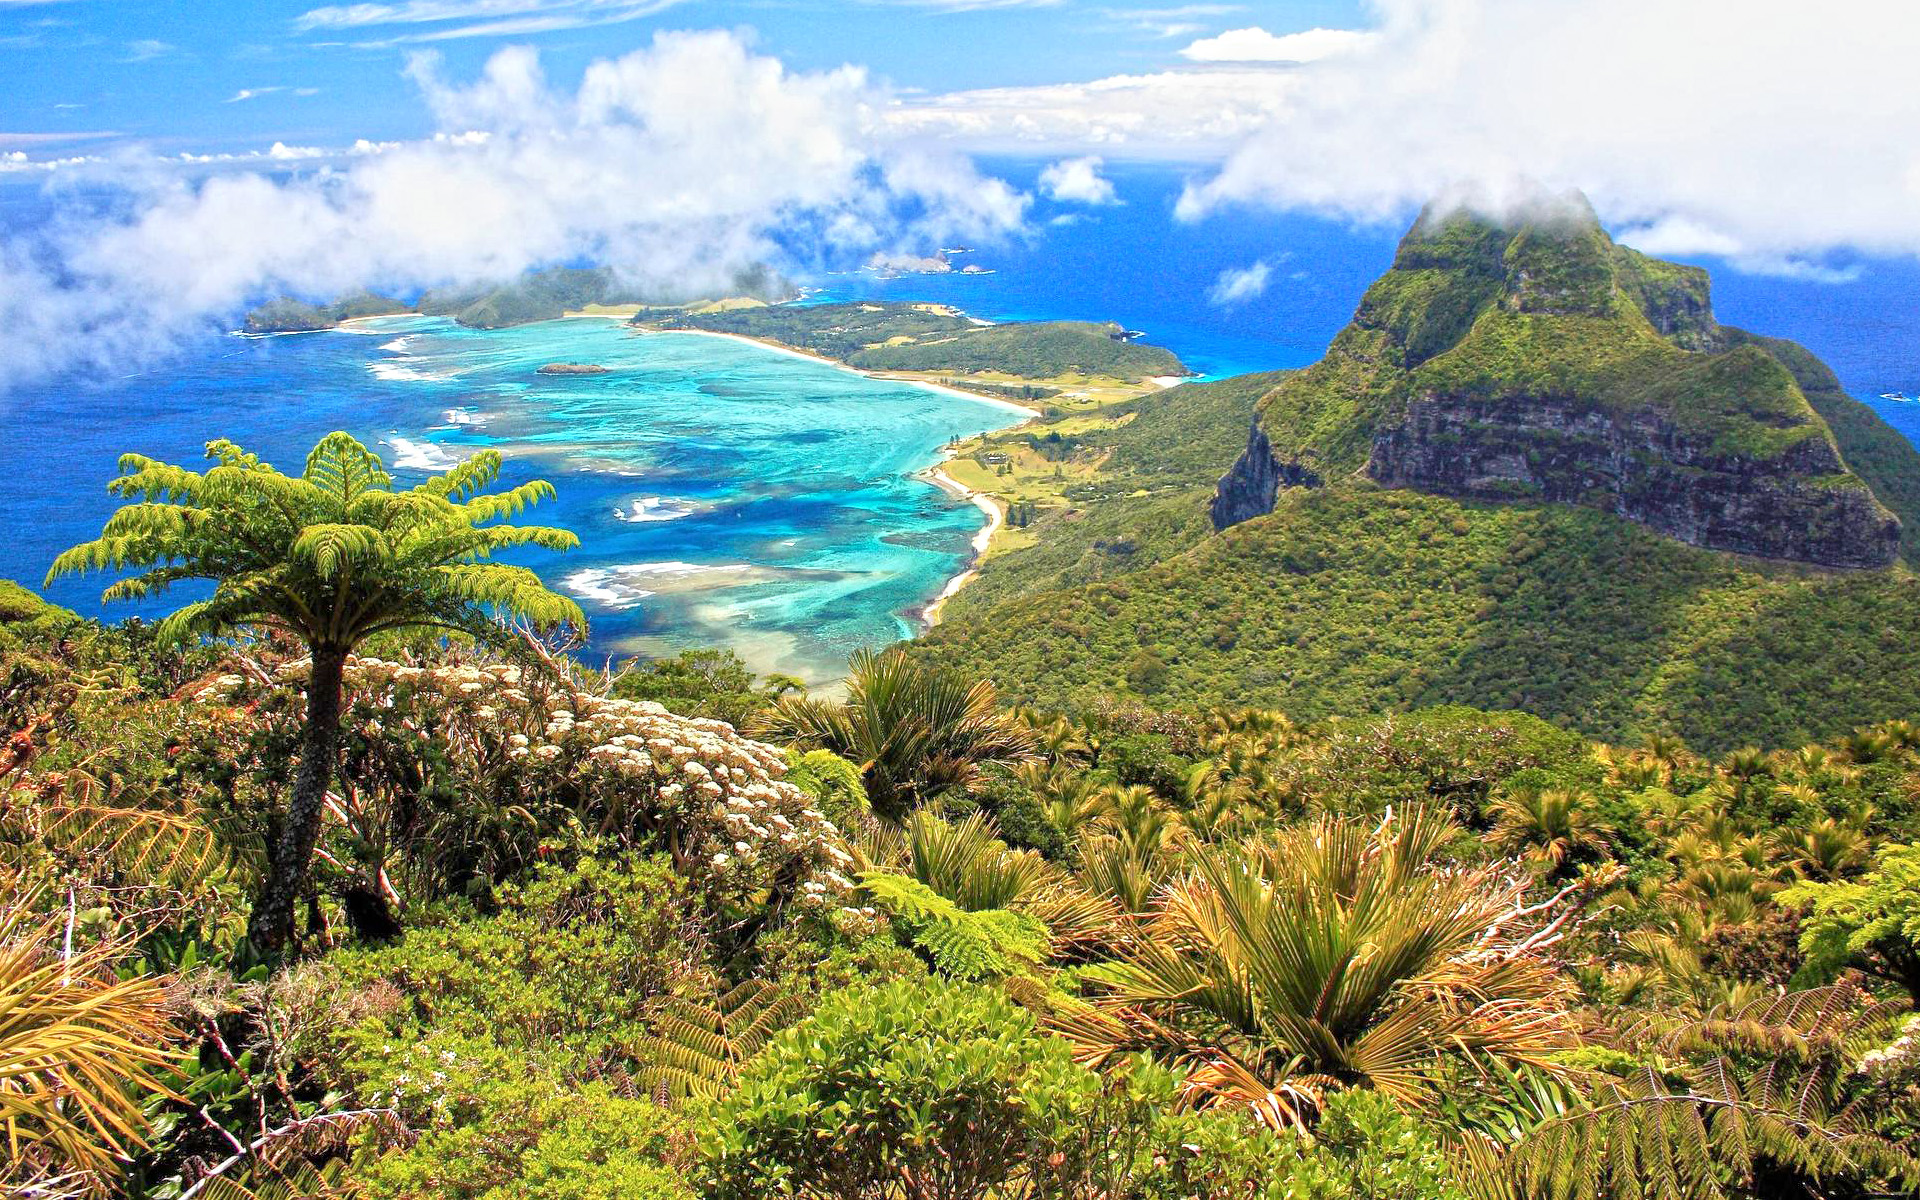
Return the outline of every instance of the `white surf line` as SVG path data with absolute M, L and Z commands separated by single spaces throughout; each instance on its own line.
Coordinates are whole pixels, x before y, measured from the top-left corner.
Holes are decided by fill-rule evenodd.
M 737 334 L 709 330 L 672 329 L 646 331 L 649 336 L 686 334 L 696 336 L 723 338 L 770 352 L 825 365 L 875 381 L 894 383 L 917 387 L 954 397 L 1018 412 L 1031 419 L 1042 415 L 1038 410 L 1000 398 L 934 382 L 859 369 L 840 361 L 791 347 Z
M 966 487 L 955 480 L 940 467 L 936 466 L 921 473 L 920 477 L 958 498 L 968 500 L 986 514 L 987 522 L 975 535 L 971 543 L 973 554 L 967 565 L 958 573 L 949 579 L 939 594 L 922 609 L 919 617 L 929 630 L 939 623 L 944 604 L 978 574 L 978 562 L 1005 519 L 1004 512 L 991 496 Z

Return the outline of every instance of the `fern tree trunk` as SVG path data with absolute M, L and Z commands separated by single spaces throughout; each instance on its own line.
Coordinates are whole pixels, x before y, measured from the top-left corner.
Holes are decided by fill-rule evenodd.
M 294 931 L 295 908 L 306 884 L 325 796 L 336 766 L 340 736 L 340 712 L 345 649 L 314 648 L 307 692 L 307 718 L 293 793 L 278 838 L 270 849 L 268 876 L 249 923 L 249 939 L 263 952 L 277 952 L 286 946 Z

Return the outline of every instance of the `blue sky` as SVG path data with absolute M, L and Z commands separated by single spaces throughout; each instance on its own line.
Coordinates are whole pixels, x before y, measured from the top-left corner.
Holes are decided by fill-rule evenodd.
M 161 152 L 235 150 L 279 141 L 304 144 L 419 137 L 432 126 L 403 70 L 407 55 L 428 48 L 443 54 L 450 77 L 470 76 L 503 44 L 538 47 L 550 79 L 565 83 L 592 62 L 644 46 L 661 29 L 747 30 L 753 48 L 803 72 L 859 63 L 896 90 L 933 92 L 1076 81 L 1190 65 L 1179 53 L 1196 39 L 1254 25 L 1276 33 L 1359 26 L 1365 17 L 1356 0 L 1296 0 L 1238 3 L 950 0 L 394 0 L 385 3 L 324 5 L 302 0 L 0 0 L 0 145 L 74 151 L 135 139 Z
M 1912 0 L 1743 0 L 1733 21 L 1725 0 L 243 0 L 0 0 L 0 251 L 0 381 L 64 368 L 75 355 L 110 363 L 153 357 L 265 295 L 332 296 L 361 285 L 408 291 L 568 262 L 599 261 L 639 284 L 709 295 L 743 271 L 770 261 L 798 275 L 951 245 L 1030 237 L 1037 225 L 1117 202 L 1105 173 L 1130 160 L 1174 162 L 1185 184 L 1170 221 L 1226 223 L 1249 210 L 1304 212 L 1390 228 L 1431 200 L 1505 214 L 1577 188 L 1623 242 L 1659 256 L 1710 256 L 1740 271 L 1842 283 L 1874 256 L 1920 257 L 1919 5 Z M 1221 287 L 1227 300 L 1259 285 L 1257 265 Z M 1010 183 L 993 165 L 1018 159 L 1037 166 Z

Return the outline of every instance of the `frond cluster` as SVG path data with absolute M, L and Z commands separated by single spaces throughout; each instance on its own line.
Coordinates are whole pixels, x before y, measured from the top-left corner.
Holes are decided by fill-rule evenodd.
M 227 441 L 209 442 L 206 454 L 218 464 L 202 474 L 135 454 L 124 456 L 110 490 L 128 501 L 108 520 L 99 537 L 58 555 L 47 579 L 90 571 L 137 571 L 106 589 L 106 601 L 158 596 L 182 581 L 205 580 L 216 584 L 212 597 L 182 607 L 160 624 L 160 634 L 170 640 L 224 634 L 243 624 L 279 625 L 315 645 L 350 648 L 371 634 L 412 626 L 486 634 L 499 619 L 522 619 L 542 628 L 586 624 L 576 603 L 545 588 L 529 569 L 488 562 L 499 552 L 529 546 L 561 551 L 577 547 L 576 535 L 558 528 L 494 524 L 554 495 L 551 485 L 535 480 L 496 494 L 482 491 L 499 477 L 500 457 L 491 450 L 413 488 L 397 491 L 377 456 L 346 433 L 332 433 L 315 446 L 299 476 L 288 477 Z
M 881 908 L 905 927 L 914 945 L 924 952 L 940 974 L 959 979 L 997 978 L 1027 973 L 1047 958 L 1050 948 L 1047 926 L 1029 914 L 998 909 L 968 911 L 917 880 L 891 873 L 868 871 L 860 875 L 861 886 Z

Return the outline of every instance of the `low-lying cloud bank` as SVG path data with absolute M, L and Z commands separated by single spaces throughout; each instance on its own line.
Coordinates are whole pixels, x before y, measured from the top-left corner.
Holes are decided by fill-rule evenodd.
M 987 239 L 1020 227 L 1028 199 L 952 150 L 930 150 L 891 133 L 880 118 L 887 99 L 857 68 L 795 74 L 727 33 L 662 34 L 645 50 L 593 64 L 571 94 L 549 85 L 530 49 L 501 50 L 470 85 L 448 81 L 433 57 L 416 58 L 410 71 L 443 134 L 414 144 L 363 146 L 311 163 L 308 149 L 284 147 L 264 155 L 263 168 L 304 164 L 292 179 L 234 165 L 189 177 L 170 162 L 124 158 L 58 173 L 55 217 L 44 228 L 0 242 L 0 389 L 76 366 L 127 370 L 163 356 L 183 338 L 207 331 L 262 294 L 277 292 L 323 297 L 365 286 L 400 290 L 513 275 L 550 262 L 585 260 L 607 265 L 632 285 L 678 291 L 720 288 L 755 263 L 800 268 L 862 258 L 874 251 Z
M 1911 66 L 1920 56 L 1920 9 L 1907 0 L 1847 0 L 1812 6 L 1793 0 L 1617 0 L 1604 4 L 1547 3 L 1540 0 L 1373 0 L 1379 26 L 1371 37 L 1288 73 L 1282 104 L 1215 174 L 1187 189 L 1180 211 L 1193 218 L 1236 203 L 1259 203 L 1394 220 L 1441 189 L 1464 183 L 1523 192 L 1515 181 L 1584 189 L 1607 220 L 1669 252 L 1718 252 L 1759 269 L 1797 270 L 1803 256 L 1845 246 L 1881 253 L 1920 253 L 1920 101 Z

